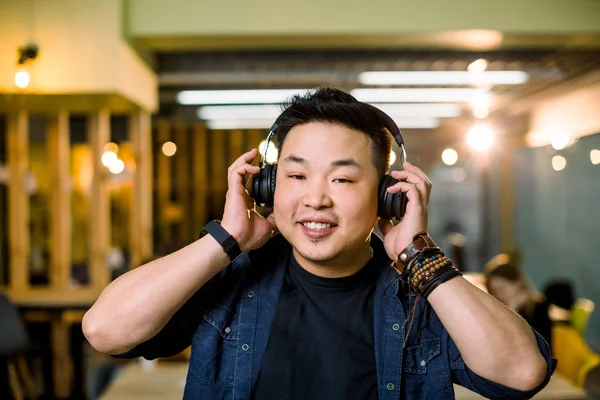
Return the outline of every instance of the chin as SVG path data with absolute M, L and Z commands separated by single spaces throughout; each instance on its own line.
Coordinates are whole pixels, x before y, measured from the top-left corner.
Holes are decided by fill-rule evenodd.
M 297 252 L 305 259 L 311 262 L 318 263 L 326 263 L 330 261 L 335 259 L 337 255 L 333 252 L 329 251 L 313 249 L 308 249 L 302 246 L 296 248 Z

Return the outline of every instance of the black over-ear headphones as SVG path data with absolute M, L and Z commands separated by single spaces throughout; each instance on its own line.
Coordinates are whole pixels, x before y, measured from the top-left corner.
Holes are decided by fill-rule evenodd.
M 253 175 L 250 196 L 260 205 L 266 207 L 273 207 L 276 182 L 277 163 L 269 164 L 265 162 L 267 152 L 271 138 L 277 131 L 280 116 L 272 126 L 266 140 L 266 145 L 259 165 L 260 169 L 259 173 Z M 378 216 L 389 220 L 393 218 L 400 220 L 405 213 L 407 200 L 405 193 L 401 192 L 393 194 L 387 192 L 387 189 L 397 183 L 398 181 L 388 174 L 383 177 L 379 184 L 378 193 Z M 403 137 L 398 127 L 390 117 L 378 108 L 367 104 L 375 110 L 383 120 L 387 129 L 391 133 L 402 152 L 402 162 L 406 161 L 406 154 Z

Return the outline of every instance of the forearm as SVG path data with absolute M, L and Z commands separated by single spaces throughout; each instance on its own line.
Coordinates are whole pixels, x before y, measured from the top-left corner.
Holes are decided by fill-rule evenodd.
M 112 354 L 121 353 L 150 338 L 160 331 L 179 308 L 199 289 L 215 275 L 229 264 L 228 259 L 222 248 L 211 236 L 207 236 L 174 253 L 139 267 L 121 276 L 106 287 L 93 306 L 85 315 L 83 321 L 83 330 L 91 345 L 101 352 Z
M 467 366 L 478 375 L 490 380 L 516 389 L 527 390 L 537 387 L 543 380 L 546 375 L 547 367 L 545 360 L 539 350 L 535 336 L 526 321 L 492 297 L 472 285 L 460 276 L 439 286 L 429 295 L 428 300 L 458 348 Z

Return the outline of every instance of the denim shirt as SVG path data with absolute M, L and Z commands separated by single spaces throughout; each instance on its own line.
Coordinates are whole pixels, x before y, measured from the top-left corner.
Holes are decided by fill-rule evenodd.
M 243 255 L 200 289 L 175 315 L 158 335 L 119 357 L 132 357 L 143 356 L 149 359 L 174 355 L 191 344 L 192 350 L 185 391 L 184 399 L 250 399 L 258 376 L 262 356 L 266 350 L 291 249 L 281 235 L 277 235 L 260 249 Z M 539 348 L 549 364 L 547 379 L 533 391 L 525 392 L 509 388 L 478 376 L 466 366 L 457 348 L 431 307 L 423 300 L 417 303 L 412 322 L 404 323 L 415 301 L 414 295 L 407 295 L 388 259 L 380 239 L 373 234 L 371 245 L 381 267 L 374 300 L 374 339 L 379 399 L 434 399 L 439 400 L 454 399 L 453 383 L 460 384 L 490 399 L 528 399 L 546 384 L 555 367 L 548 345 L 536 332 Z

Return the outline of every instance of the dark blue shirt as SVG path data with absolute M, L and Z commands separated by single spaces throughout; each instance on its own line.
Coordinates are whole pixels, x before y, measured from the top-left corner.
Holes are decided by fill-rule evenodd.
M 292 248 L 281 235 L 277 235 L 261 248 L 243 255 L 206 284 L 182 307 L 156 336 L 136 347 L 120 357 L 144 357 L 150 359 L 176 354 L 191 344 L 192 348 L 184 399 L 250 399 L 259 375 L 262 359 L 268 344 L 289 257 Z M 416 298 L 404 291 L 390 262 L 380 239 L 374 235 L 371 240 L 375 262 L 379 269 L 374 298 L 374 341 L 377 376 L 378 399 L 426 399 L 447 400 L 454 399 L 453 383 L 457 383 L 490 399 L 529 399 L 546 385 L 555 367 L 548 345 L 540 335 L 536 333 L 539 348 L 548 363 L 548 373 L 544 382 L 536 389 L 528 392 L 520 391 L 490 381 L 473 373 L 464 362 L 457 347 L 426 300 L 418 302 L 411 328 L 406 339 L 408 325 L 403 325 Z

